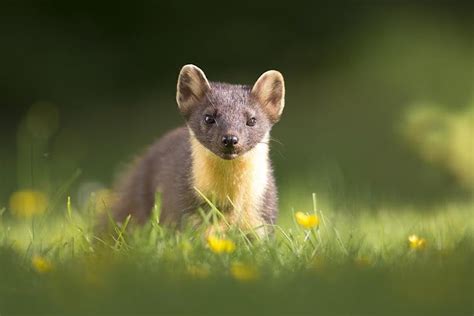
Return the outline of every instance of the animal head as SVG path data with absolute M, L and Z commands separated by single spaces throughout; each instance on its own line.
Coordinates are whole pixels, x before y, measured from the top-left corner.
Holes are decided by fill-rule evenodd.
M 283 76 L 280 72 L 273 70 L 263 73 L 257 80 L 253 86 L 228 84 L 208 81 L 203 71 L 194 65 L 185 65 L 180 72 L 177 85 L 177 101 L 180 112 L 186 120 L 187 125 L 194 137 L 204 146 L 220 158 L 228 160 L 239 157 L 253 148 L 259 143 L 268 141 L 268 133 L 273 125 L 280 119 L 284 106 L 285 89 Z

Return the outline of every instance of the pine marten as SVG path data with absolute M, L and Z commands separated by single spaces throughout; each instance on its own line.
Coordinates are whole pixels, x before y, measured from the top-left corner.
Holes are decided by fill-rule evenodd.
M 199 217 L 196 209 L 209 207 L 201 195 L 208 197 L 223 214 L 230 225 L 247 231 L 257 229 L 264 234 L 266 230 L 260 228 L 275 223 L 277 212 L 277 192 L 269 155 L 269 134 L 272 127 L 280 119 L 284 106 L 285 87 L 282 74 L 274 70 L 267 71 L 260 76 L 253 86 L 239 85 L 208 81 L 203 71 L 195 65 L 188 64 L 182 67 L 178 77 L 176 98 L 179 110 L 187 125 L 171 131 L 153 144 L 135 163 L 119 184 L 116 191 L 118 197 L 112 208 L 112 215 L 114 220 L 121 222 L 130 214 L 133 221 L 141 224 L 147 221 L 152 211 L 156 192 L 161 193 L 161 203 L 160 222 L 167 225 L 179 227 L 188 216 Z

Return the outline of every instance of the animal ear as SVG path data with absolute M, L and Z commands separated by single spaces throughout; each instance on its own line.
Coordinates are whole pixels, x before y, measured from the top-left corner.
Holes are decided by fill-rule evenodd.
M 183 66 L 179 74 L 177 85 L 177 93 L 176 98 L 178 106 L 180 110 L 183 114 L 187 113 L 191 108 L 199 103 L 210 89 L 210 85 L 204 73 L 201 69 L 194 65 L 189 64 L 184 66 Z
M 255 83 L 251 91 L 252 96 L 258 101 L 270 118 L 273 123 L 276 123 L 279 119 L 282 113 L 284 106 L 285 88 L 284 83 L 284 79 L 281 73 L 275 70 L 271 70 L 262 74 Z

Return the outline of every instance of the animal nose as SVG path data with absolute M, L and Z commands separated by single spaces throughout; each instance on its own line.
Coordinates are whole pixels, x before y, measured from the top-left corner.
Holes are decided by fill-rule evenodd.
M 222 142 L 224 146 L 230 148 L 236 146 L 238 142 L 238 137 L 234 135 L 227 135 L 222 137 Z

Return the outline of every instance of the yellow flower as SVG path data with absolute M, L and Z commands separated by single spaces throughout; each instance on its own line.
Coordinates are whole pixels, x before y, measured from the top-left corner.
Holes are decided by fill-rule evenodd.
M 104 285 L 104 280 L 102 279 L 100 274 L 96 271 L 88 271 L 85 273 L 84 280 L 84 284 L 85 282 L 86 286 L 96 288 L 96 289 L 103 288 L 105 284 Z
M 51 271 L 53 267 L 52 263 L 48 260 L 43 257 L 39 256 L 34 256 L 32 259 L 32 264 L 34 269 L 39 273 L 47 273 Z
M 354 260 L 355 265 L 360 268 L 366 268 L 371 266 L 372 265 L 372 261 L 368 257 L 364 256 L 360 256 L 355 259 Z
M 410 248 L 416 250 L 420 250 L 425 248 L 426 246 L 426 239 L 420 237 L 414 234 L 408 237 L 409 245 Z
M 228 239 L 222 239 L 215 236 L 209 236 L 207 240 L 209 248 L 214 252 L 217 253 L 232 253 L 235 249 L 235 244 L 232 240 Z
M 299 225 L 306 229 L 310 229 L 315 227 L 319 225 L 319 217 L 315 214 L 309 215 L 301 212 L 297 212 L 295 215 L 296 220 Z
M 47 200 L 46 196 L 42 193 L 37 191 L 29 190 L 25 190 L 21 191 L 17 191 L 11 195 L 9 203 L 11 212 L 16 216 L 24 218 L 28 218 L 35 215 L 44 213 L 47 207 Z
M 258 278 L 258 273 L 257 269 L 253 266 L 238 262 L 231 265 L 230 271 L 231 275 L 237 280 L 246 282 L 254 280 Z
M 208 277 L 209 275 L 209 270 L 202 266 L 198 266 L 195 265 L 187 267 L 187 274 L 196 279 L 204 279 Z
M 323 272 L 326 268 L 327 263 L 325 259 L 322 257 L 318 257 L 315 257 L 310 264 L 309 268 L 315 271 L 316 272 Z

